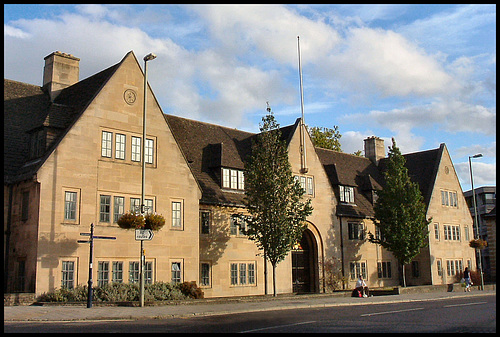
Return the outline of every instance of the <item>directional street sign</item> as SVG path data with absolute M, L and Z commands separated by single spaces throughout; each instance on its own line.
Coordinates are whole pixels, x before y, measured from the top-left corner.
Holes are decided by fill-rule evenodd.
M 154 235 L 153 231 L 150 229 L 136 229 L 135 232 L 135 240 L 138 241 L 151 241 Z
M 85 240 L 77 240 L 78 243 L 89 243 L 90 248 L 89 259 L 89 270 L 88 291 L 87 308 L 92 308 L 92 300 L 93 294 L 92 285 L 93 281 L 92 278 L 92 270 L 93 268 L 92 264 L 93 260 L 93 249 L 94 239 L 104 239 L 115 240 L 117 237 L 103 236 L 94 236 L 94 225 L 95 224 L 91 223 L 90 233 L 80 233 L 81 236 L 89 236 L 89 239 Z

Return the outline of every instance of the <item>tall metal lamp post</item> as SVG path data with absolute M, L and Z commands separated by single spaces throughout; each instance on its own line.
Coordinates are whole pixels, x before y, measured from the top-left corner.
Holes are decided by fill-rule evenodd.
M 147 62 L 155 59 L 157 55 L 150 53 L 144 57 L 144 88 L 143 111 L 143 121 L 142 144 L 142 173 L 141 196 L 141 214 L 143 217 L 146 212 L 145 207 L 145 175 L 146 159 L 145 155 L 146 145 L 146 122 L 147 100 Z M 140 307 L 144 307 L 144 300 L 145 258 L 144 253 L 143 240 L 141 240 L 140 255 Z
M 474 221 L 475 225 L 476 233 L 475 239 L 479 239 L 480 237 L 478 218 L 477 206 L 474 187 L 473 178 L 473 174 L 471 162 L 471 158 L 479 158 L 483 156 L 481 153 L 471 156 L 467 157 L 469 158 L 469 163 L 471 182 L 472 194 L 473 198 L 474 216 Z M 481 290 L 484 290 L 483 269 L 482 271 L 482 256 L 481 249 L 477 248 L 478 252 L 479 262 L 478 266 L 479 266 L 480 275 L 481 279 Z

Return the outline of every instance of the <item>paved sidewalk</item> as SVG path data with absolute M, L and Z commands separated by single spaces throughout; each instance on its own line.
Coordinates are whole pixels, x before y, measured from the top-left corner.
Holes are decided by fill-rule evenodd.
M 496 295 L 496 290 L 483 290 L 485 291 L 461 292 L 436 292 L 378 296 L 363 298 L 332 296 L 326 294 L 306 295 L 284 295 L 277 298 L 243 299 L 236 301 L 229 299 L 223 299 L 213 302 L 207 301 L 193 302 L 188 304 L 136 307 L 102 306 L 95 306 L 86 309 L 86 305 L 74 306 L 57 305 L 37 306 L 10 306 L 4 307 L 4 322 L 11 321 L 77 321 L 102 320 L 165 319 L 179 317 L 203 316 L 260 311 L 280 310 L 306 308 L 343 306 L 420 301 L 428 301 L 449 298 L 481 297 L 488 295 Z

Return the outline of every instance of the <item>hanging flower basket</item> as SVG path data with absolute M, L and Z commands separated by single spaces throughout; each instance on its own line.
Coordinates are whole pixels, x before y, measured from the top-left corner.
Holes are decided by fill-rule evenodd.
M 484 249 L 488 245 L 486 241 L 481 239 L 474 239 L 470 241 L 469 244 L 470 247 L 480 249 Z
M 162 228 L 165 224 L 165 219 L 162 215 L 156 214 L 147 214 L 145 217 L 145 229 L 150 229 L 156 231 Z
M 125 229 L 143 229 L 144 227 L 144 219 L 142 215 L 133 213 L 125 213 L 118 219 L 117 223 L 120 228 Z
M 119 219 L 117 223 L 120 228 L 127 229 L 150 229 L 156 231 L 160 229 L 164 226 L 165 222 L 165 218 L 161 215 L 157 214 L 147 214 L 143 217 L 141 214 L 131 213 L 124 213 Z

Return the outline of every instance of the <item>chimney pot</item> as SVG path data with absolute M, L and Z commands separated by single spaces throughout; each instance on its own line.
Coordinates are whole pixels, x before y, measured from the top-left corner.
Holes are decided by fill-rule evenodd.
M 365 157 L 369 159 L 377 165 L 379 164 L 380 159 L 386 158 L 385 157 L 385 153 L 384 140 L 378 137 L 374 136 L 372 136 L 364 140 L 365 153 Z
M 72 85 L 79 81 L 79 63 L 80 59 L 70 54 L 63 53 L 58 51 L 52 53 L 44 58 L 45 62 L 43 81 L 43 87 L 49 94 L 52 102 L 56 98 L 63 89 Z

